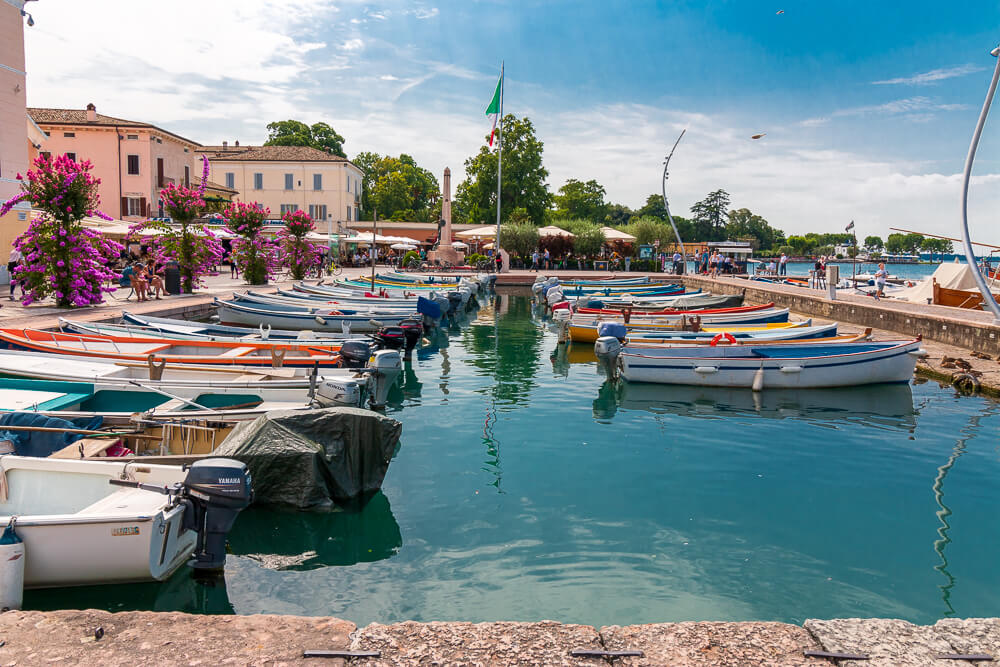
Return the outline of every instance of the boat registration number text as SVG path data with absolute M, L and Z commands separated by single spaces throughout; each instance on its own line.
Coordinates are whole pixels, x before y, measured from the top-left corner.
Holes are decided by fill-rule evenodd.
M 138 535 L 140 534 L 140 530 L 138 526 L 132 526 L 126 527 L 113 528 L 111 532 L 111 536 L 127 536 Z

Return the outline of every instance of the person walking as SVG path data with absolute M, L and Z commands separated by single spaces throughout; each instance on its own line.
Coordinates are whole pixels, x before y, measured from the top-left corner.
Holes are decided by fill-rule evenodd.
M 672 258 L 674 274 L 679 276 L 682 272 L 682 267 L 683 257 L 680 252 L 675 250 Z
M 539 269 L 539 259 L 540 255 L 536 248 L 532 254 L 532 269 L 537 272 Z
M 883 262 L 878 265 L 878 270 L 874 273 L 875 283 L 877 288 L 876 293 L 872 296 L 878 301 L 884 294 L 884 290 L 888 276 L 888 273 Z
M 13 301 L 15 288 L 20 284 L 19 280 L 15 278 L 14 274 L 15 270 L 23 260 L 23 255 L 15 246 L 10 253 L 7 268 L 9 276 L 10 288 L 10 293 L 9 297 L 11 301 Z M 24 294 L 24 289 L 22 285 L 22 298 Z
M 551 263 L 550 252 L 547 247 L 544 252 L 544 267 L 547 272 L 551 269 Z
M 778 267 L 778 275 L 784 276 L 787 275 L 787 263 L 788 259 L 787 255 L 783 252 L 779 258 Z

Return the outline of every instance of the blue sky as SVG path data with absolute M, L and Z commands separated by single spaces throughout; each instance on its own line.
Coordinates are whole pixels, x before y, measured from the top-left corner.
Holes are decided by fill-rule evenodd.
M 153 122 L 204 143 L 263 141 L 267 121 L 288 118 L 329 122 L 347 138 L 346 152 L 408 153 L 439 175 L 447 165 L 461 178 L 464 160 L 478 150 L 488 128 L 484 115 L 502 58 L 507 68 L 505 111 L 530 116 L 542 141 L 553 192 L 569 178 L 596 179 L 607 188 L 609 200 L 637 207 L 659 186 L 662 157 L 682 128 L 688 132 L 671 165 L 671 207 L 681 214 L 713 188 L 727 188 L 735 206 L 746 206 L 788 233 L 834 231 L 857 219 L 859 234 L 885 234 L 894 226 L 957 236 L 960 174 L 973 128 L 995 63 L 988 51 L 1000 40 L 1000 6 L 995 2 L 752 2 L 368 2 L 305 0 L 292 4 L 260 0 L 156 3 L 43 0 L 30 6 L 37 25 L 26 29 L 30 105 L 80 108 L 93 101 L 102 113 Z M 985 131 L 971 197 L 971 221 L 976 239 L 1000 243 L 994 219 L 1000 209 L 1000 131 L 995 120 Z

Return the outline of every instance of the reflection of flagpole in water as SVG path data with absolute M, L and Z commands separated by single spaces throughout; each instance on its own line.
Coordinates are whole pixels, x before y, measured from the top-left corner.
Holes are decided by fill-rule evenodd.
M 966 449 L 968 441 L 973 437 L 980 426 L 981 417 L 990 415 L 994 410 L 987 410 L 985 414 L 971 417 L 968 425 L 963 431 L 963 437 L 957 440 L 951 455 L 945 464 L 938 468 L 938 474 L 935 479 L 933 487 L 936 503 L 940 509 L 935 513 L 941 525 L 936 529 L 939 537 L 934 543 L 934 549 L 942 562 L 933 569 L 942 573 L 947 580 L 946 584 L 939 586 L 946 609 L 942 614 L 946 617 L 957 614 L 950 603 L 951 592 L 956 582 L 955 578 L 948 569 L 948 562 L 945 552 L 945 547 L 952 541 L 948 533 L 951 527 L 947 518 L 953 514 L 951 510 L 944 502 L 943 482 L 948 473 Z
M 487 467 L 482 468 L 493 473 L 495 478 L 492 485 L 496 487 L 499 493 L 503 493 L 501 486 L 502 473 L 500 455 L 500 444 L 495 435 L 494 428 L 498 419 L 496 406 L 499 378 L 495 377 L 493 386 L 488 393 L 488 404 L 483 431 L 483 442 L 486 447 L 486 451 L 489 457 L 485 463 Z M 499 370 L 498 333 L 498 323 L 501 304 L 501 295 L 494 293 L 493 303 L 494 307 L 494 359 L 495 369 Z

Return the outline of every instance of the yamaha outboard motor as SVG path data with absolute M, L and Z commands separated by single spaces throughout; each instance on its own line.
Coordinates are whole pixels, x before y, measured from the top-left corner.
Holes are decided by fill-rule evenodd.
M 340 350 L 340 354 L 342 361 L 342 367 L 347 368 L 363 368 L 367 365 L 368 361 L 371 356 L 371 347 L 368 342 L 362 341 L 350 340 L 343 343 Z
M 190 565 L 198 570 L 221 569 L 225 566 L 226 550 L 226 538 L 240 512 L 251 504 L 253 497 L 250 472 L 244 463 L 227 458 L 211 458 L 197 461 L 188 468 L 188 473 L 182 484 L 181 500 L 187 507 L 184 516 L 184 528 L 197 531 L 198 537 Z

